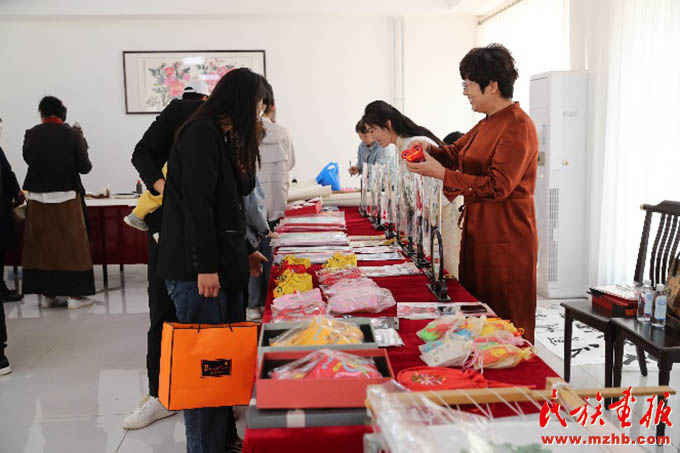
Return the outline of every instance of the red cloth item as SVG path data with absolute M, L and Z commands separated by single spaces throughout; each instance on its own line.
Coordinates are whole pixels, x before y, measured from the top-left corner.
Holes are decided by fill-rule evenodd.
M 410 390 L 417 391 L 461 389 L 499 387 L 507 387 L 511 385 L 500 382 L 488 381 L 483 375 L 476 371 L 441 367 L 430 367 L 423 366 L 405 369 L 398 373 L 397 379 L 399 383 Z
M 425 159 L 423 147 L 419 144 L 415 144 L 414 146 L 403 151 L 401 155 L 403 159 L 409 162 L 414 163 L 418 163 L 424 161 Z

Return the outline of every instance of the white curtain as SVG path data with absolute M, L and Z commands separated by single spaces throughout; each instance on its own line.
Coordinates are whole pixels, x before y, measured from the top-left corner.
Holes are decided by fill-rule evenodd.
M 676 0 L 594 0 L 586 3 L 589 10 L 586 44 L 588 70 L 590 74 L 589 155 L 590 204 L 589 209 L 589 284 L 607 284 L 631 281 L 634 272 L 643 220 L 640 204 L 655 204 L 663 200 L 680 201 L 680 2 Z
M 523 0 L 479 25 L 477 40 L 479 47 L 498 42 L 508 48 L 515 58 L 519 76 L 515 84 L 514 100 L 519 101 L 523 109 L 528 112 L 529 104 L 529 83 L 532 75 L 548 71 L 569 70 L 569 7 L 568 0 Z

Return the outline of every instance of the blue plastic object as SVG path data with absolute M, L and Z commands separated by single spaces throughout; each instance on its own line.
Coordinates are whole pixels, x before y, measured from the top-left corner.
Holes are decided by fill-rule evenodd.
M 332 190 L 338 191 L 341 189 L 339 177 L 339 170 L 337 162 L 329 162 L 321 171 L 316 178 L 317 183 L 323 186 L 331 186 Z

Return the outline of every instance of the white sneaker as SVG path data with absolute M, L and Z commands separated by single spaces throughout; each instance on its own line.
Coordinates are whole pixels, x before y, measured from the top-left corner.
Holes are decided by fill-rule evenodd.
M 262 319 L 262 314 L 260 311 L 259 307 L 255 308 L 247 308 L 246 311 L 246 320 L 249 321 L 258 321 Z
M 141 219 L 132 213 L 129 214 L 129 215 L 123 218 L 124 223 L 133 228 L 137 229 L 141 231 L 148 231 L 148 226 L 143 219 Z
M 63 307 L 67 305 L 67 300 L 63 298 L 57 297 L 42 297 L 39 304 L 41 308 L 48 308 Z
M 141 429 L 153 423 L 158 420 L 171 416 L 177 413 L 176 411 L 168 411 L 163 407 L 158 398 L 147 395 L 140 403 L 138 407 L 130 414 L 126 416 L 123 422 L 123 428 L 130 430 Z
M 67 305 L 69 309 L 77 309 L 82 308 L 93 305 L 93 300 L 90 299 L 85 297 L 79 298 L 73 298 L 69 297 L 68 300 Z

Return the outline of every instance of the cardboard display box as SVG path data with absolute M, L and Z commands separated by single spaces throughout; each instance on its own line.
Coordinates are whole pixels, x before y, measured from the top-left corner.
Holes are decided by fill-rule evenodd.
M 256 381 L 256 404 L 258 409 L 292 409 L 315 408 L 341 408 L 364 407 L 366 398 L 366 387 L 370 385 L 378 385 L 395 378 L 387 355 L 384 349 L 366 349 L 364 350 L 341 350 L 344 352 L 374 359 L 377 368 L 384 377 L 376 379 L 345 378 L 305 379 L 270 379 L 267 374 L 273 369 L 303 357 L 310 352 L 265 352 L 262 356 L 259 363 Z

